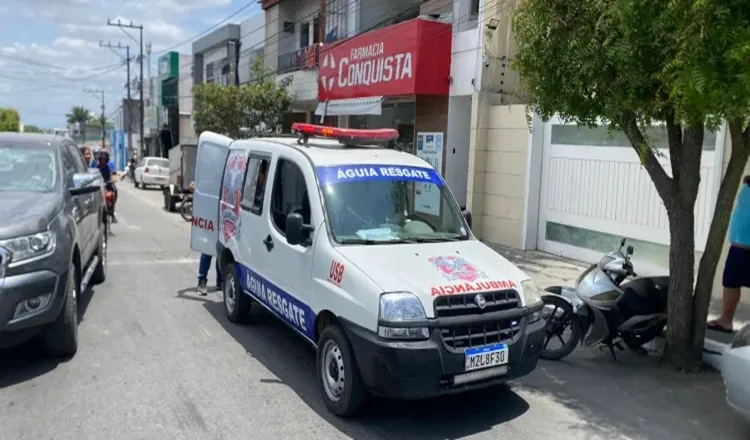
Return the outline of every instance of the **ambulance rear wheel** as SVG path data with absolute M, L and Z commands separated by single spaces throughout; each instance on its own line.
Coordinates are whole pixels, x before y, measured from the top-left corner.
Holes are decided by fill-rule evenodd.
M 234 264 L 228 264 L 223 271 L 224 279 L 223 292 L 223 299 L 224 307 L 227 317 L 231 322 L 240 324 L 248 322 L 250 315 L 251 301 L 250 297 L 243 292 L 241 288 Z
M 333 324 L 325 328 L 321 334 L 318 342 L 317 359 L 317 377 L 323 399 L 329 411 L 338 416 L 343 417 L 353 416 L 363 407 L 367 400 L 368 394 L 361 377 L 349 340 L 339 326 Z

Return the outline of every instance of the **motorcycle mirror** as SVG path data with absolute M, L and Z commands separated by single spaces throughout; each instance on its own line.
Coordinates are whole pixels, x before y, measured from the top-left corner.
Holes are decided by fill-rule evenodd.
M 624 238 L 623 237 L 620 244 L 620 248 L 624 247 L 626 243 L 626 239 Z
M 634 251 L 634 249 L 632 245 L 630 246 L 628 246 L 626 250 L 628 256 L 629 255 L 633 255 Z

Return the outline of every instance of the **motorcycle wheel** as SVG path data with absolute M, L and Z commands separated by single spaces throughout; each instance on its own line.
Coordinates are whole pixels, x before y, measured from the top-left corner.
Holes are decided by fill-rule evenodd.
M 540 358 L 547 360 L 559 360 L 571 354 L 579 343 L 582 331 L 579 317 L 575 313 L 572 305 L 565 299 L 559 296 L 553 295 L 545 295 L 541 298 L 545 306 L 542 313 L 546 324 L 546 335 L 540 353 Z M 548 345 L 553 338 L 559 339 L 562 346 L 557 349 L 547 349 Z M 562 334 L 568 326 L 570 329 L 570 336 L 567 341 L 563 340 Z
M 193 205 L 192 201 L 188 202 L 183 202 L 181 207 L 180 209 L 180 213 L 183 219 L 187 222 L 191 222 L 193 217 L 192 212 Z

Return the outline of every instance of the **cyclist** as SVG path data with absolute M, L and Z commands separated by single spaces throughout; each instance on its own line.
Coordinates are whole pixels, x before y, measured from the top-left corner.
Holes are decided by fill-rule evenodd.
M 118 194 L 117 189 L 114 183 L 115 169 L 114 163 L 110 160 L 108 150 L 100 150 L 98 154 L 97 161 L 95 168 L 99 169 L 104 179 L 106 190 L 112 191 L 114 195 L 112 203 L 112 223 L 118 223 L 115 215 L 115 208 Z

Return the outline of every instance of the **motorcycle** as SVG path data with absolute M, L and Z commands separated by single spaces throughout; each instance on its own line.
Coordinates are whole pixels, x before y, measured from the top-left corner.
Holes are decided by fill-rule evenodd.
M 193 217 L 193 198 L 192 194 L 188 194 L 184 198 L 180 208 L 180 213 L 183 219 L 188 222 L 191 222 Z
M 542 298 L 545 305 L 543 316 L 546 320 L 546 336 L 540 355 L 543 359 L 558 360 L 568 356 L 578 344 L 589 346 L 600 343 L 600 348 L 608 348 L 614 360 L 618 360 L 614 349 L 623 350 L 622 342 L 633 351 L 642 352 L 643 346 L 662 334 L 666 325 L 669 276 L 647 277 L 638 277 L 634 270 L 631 258 L 635 250 L 630 246 L 623 252 L 626 243 L 623 239 L 618 250 L 606 254 L 598 263 L 591 266 L 578 277 L 575 288 L 558 286 L 548 287 Z M 548 343 L 555 337 L 560 340 L 562 347 L 556 350 L 548 350 Z M 572 336 L 566 343 L 561 336 L 568 327 Z M 551 308 L 552 313 L 546 313 Z
M 114 210 L 113 203 L 115 195 L 114 191 L 109 190 L 105 190 L 105 208 L 107 224 L 111 224 L 114 217 Z

